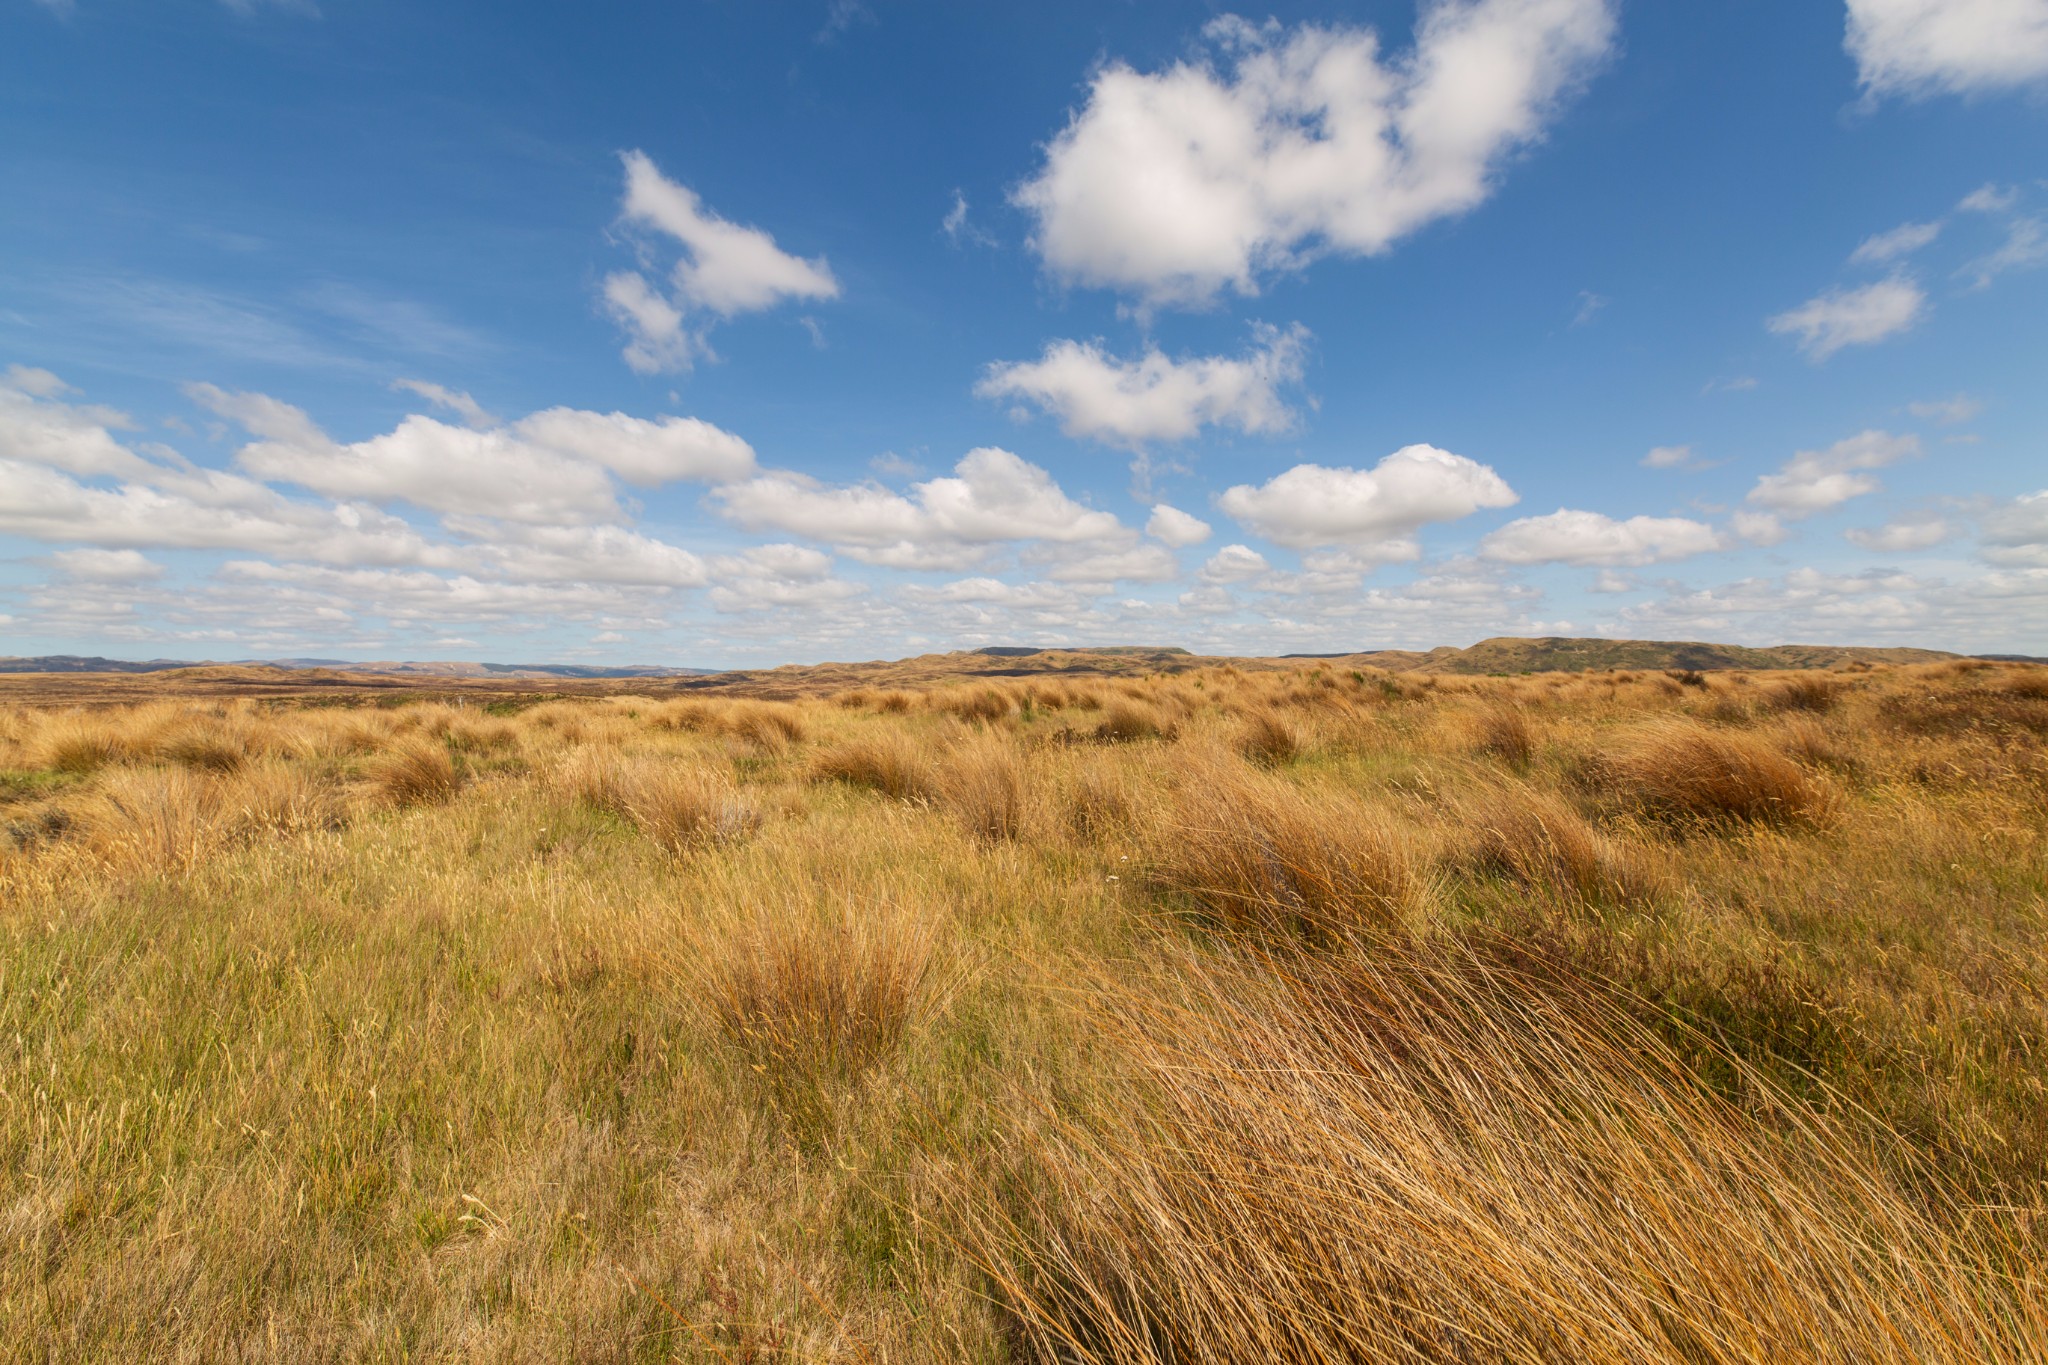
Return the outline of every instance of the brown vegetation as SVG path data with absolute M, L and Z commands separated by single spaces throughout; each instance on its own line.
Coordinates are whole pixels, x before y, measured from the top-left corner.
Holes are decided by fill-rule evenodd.
M 2048 1346 L 2048 669 L 1947 663 L 1812 674 L 1401 676 L 1342 665 L 1196 667 L 950 679 L 927 693 L 877 681 L 813 701 L 620 691 L 479 707 L 456 691 L 382 706 L 219 699 L 0 710 L 0 1358 L 978 1361 L 2038 1361 Z

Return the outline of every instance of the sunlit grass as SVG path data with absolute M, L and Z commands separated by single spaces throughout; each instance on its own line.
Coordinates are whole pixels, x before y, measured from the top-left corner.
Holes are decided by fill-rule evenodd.
M 363 708 L 201 703 L 0 712 L 0 1356 L 22 1359 L 465 1359 L 1826 1361 L 2048 1358 L 2041 1274 L 2048 1170 L 2048 670 L 1948 665 L 1792 675 L 1587 674 L 1465 681 L 1307 667 L 1153 677 L 974 679 L 916 693 L 881 679 L 830 698 L 549 700 L 502 716 L 442 700 Z

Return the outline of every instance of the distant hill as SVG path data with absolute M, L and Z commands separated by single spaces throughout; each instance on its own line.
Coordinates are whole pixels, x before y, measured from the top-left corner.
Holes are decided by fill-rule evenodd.
M 0 673 L 106 673 L 135 674 L 211 668 L 272 668 L 296 671 L 329 671 L 426 679 L 601 679 L 693 677 L 713 671 L 698 668 L 645 665 L 607 666 L 566 664 L 515 664 L 444 661 L 384 661 L 358 662 L 330 659 L 300 658 L 234 661 L 226 665 L 208 661 L 172 660 L 123 661 L 91 656 L 0 657 Z
M 1495 637 L 1463 649 L 1442 647 L 1423 653 L 1408 651 L 1365 652 L 1344 657 L 1391 671 L 1483 675 L 1585 670 L 1674 669 L 1703 671 L 1831 668 L 1850 663 L 1927 663 L 1961 656 L 1927 649 L 1812 645 L 1753 647 L 1685 641 L 1644 641 L 1559 637 L 1529 638 Z

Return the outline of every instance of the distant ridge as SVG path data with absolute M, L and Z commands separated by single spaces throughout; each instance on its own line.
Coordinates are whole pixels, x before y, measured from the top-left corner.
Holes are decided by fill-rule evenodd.
M 649 665 L 601 666 L 596 665 L 475 663 L 451 661 L 387 661 L 357 662 L 333 659 L 297 658 L 220 662 L 161 659 L 128 661 L 91 656 L 56 655 L 27 657 L 0 657 L 0 673 L 104 673 L 139 674 L 198 668 L 233 667 L 273 668 L 296 671 L 330 671 L 418 678 L 485 679 L 603 679 L 695 677 L 715 670 Z
M 1393 671 L 1477 675 L 1513 673 L 1600 671 L 1623 669 L 1674 669 L 1702 671 L 1833 668 L 1852 663 L 1924 663 L 1964 657 L 1950 652 L 1924 649 L 1792 644 L 1756 647 L 1685 641 L 1644 641 L 1578 637 L 1495 637 L 1463 649 L 1441 647 L 1428 651 L 1365 651 L 1340 657 Z

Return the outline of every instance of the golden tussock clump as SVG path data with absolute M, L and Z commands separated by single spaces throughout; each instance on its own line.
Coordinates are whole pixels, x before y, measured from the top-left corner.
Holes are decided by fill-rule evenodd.
M 412 735 L 398 740 L 373 763 L 370 772 L 376 790 L 391 804 L 402 807 L 443 803 L 453 798 L 460 786 L 460 775 L 446 746 L 437 740 L 420 735 Z
M 1056 798 L 1070 832 L 1085 840 L 1100 841 L 1125 835 L 1138 825 L 1141 811 L 1138 787 L 1125 765 L 1108 756 L 1085 755 L 1068 764 Z
M 141 756 L 134 729 L 116 726 L 108 720 L 78 713 L 71 713 L 52 718 L 43 725 L 30 749 L 30 766 L 83 776 L 128 758 Z
M 725 912 L 698 930 L 694 947 L 678 966 L 685 987 L 787 1116 L 810 1128 L 818 1124 L 831 1104 L 833 1088 L 854 1084 L 893 1054 L 934 1001 L 931 986 L 938 932 L 936 923 L 891 904 L 850 906 L 837 914 L 793 904 Z
M 1141 699 L 1126 696 L 1109 700 L 1102 707 L 1102 717 L 1093 734 L 1098 741 L 1109 743 L 1126 743 L 1158 739 L 1173 739 L 1179 728 L 1159 707 Z
M 336 785 L 304 767 L 280 759 L 266 759 L 243 766 L 222 790 L 219 802 L 237 831 L 255 834 L 289 835 L 340 828 L 346 821 L 346 809 Z
M 927 702 L 933 710 L 954 715 L 963 720 L 993 723 L 1008 719 L 1017 708 L 1015 699 L 1004 690 L 991 686 L 968 689 L 951 689 L 930 694 Z
M 1570 903 L 1631 902 L 1652 899 L 1659 883 L 1567 804 L 1533 787 L 1490 788 L 1459 806 L 1455 828 L 1465 834 L 1464 856 L 1470 865 Z
M 1128 1068 L 1082 1113 L 1032 1093 L 1018 1107 L 1045 1117 L 956 1202 L 969 1256 L 988 1270 L 1026 1361 L 1129 1365 L 1174 1361 L 1487 1361 L 1529 1365 L 1853 1365 L 1964 1360 L 2020 1365 L 2048 1354 L 2048 1316 L 2034 1286 L 1988 1269 L 2003 1248 L 1962 1244 L 1873 1168 L 1857 1141 L 1816 1118 L 1799 1119 L 1785 1136 L 1693 1084 L 1668 1048 L 1642 1034 L 1597 986 L 1531 985 L 1471 952 L 1379 944 L 1273 970 L 1176 956 L 1170 977 L 1146 991 L 1121 983 L 1096 987 L 1089 1032 L 1116 1040 Z M 1759 1091 L 1782 1121 L 1795 1105 L 1759 1080 Z
M 639 756 L 628 757 L 605 745 L 576 750 L 556 772 L 555 785 L 567 795 L 631 822 L 666 852 L 680 854 L 702 845 L 738 842 L 756 833 L 764 820 L 758 805 L 739 791 L 728 775 L 693 761 Z
M 1258 773 L 1221 754 L 1192 757 L 1175 772 L 1176 798 L 1152 833 L 1147 871 L 1157 888 L 1188 900 L 1224 926 L 1321 938 L 1355 929 L 1382 930 L 1397 922 L 1419 890 L 1405 842 L 1378 815 L 1354 801 L 1329 794 L 1310 795 L 1280 778 Z
M 914 801 L 929 799 L 934 793 L 933 767 L 924 747 L 898 730 L 893 729 L 840 742 L 816 755 L 809 770 L 814 781 L 837 781 L 869 788 L 896 799 Z
M 1536 738 L 1525 708 L 1515 703 L 1494 705 L 1477 719 L 1477 750 L 1483 754 L 1498 758 L 1516 770 L 1525 770 L 1535 758 Z
M 218 719 L 194 719 L 179 726 L 161 737 L 156 746 L 158 754 L 165 759 L 187 767 L 219 773 L 230 773 L 241 767 L 247 758 L 247 737 Z
M 1248 717 L 1242 724 L 1236 737 L 1236 749 L 1249 760 L 1268 766 L 1279 766 L 1293 761 L 1302 755 L 1307 746 L 1300 729 L 1270 711 L 1259 711 Z
M 957 747 L 940 762 L 935 785 L 942 801 L 976 837 L 994 841 L 1018 839 L 1026 830 L 1030 788 L 1023 769 L 1023 757 L 1014 743 L 992 736 Z
M 625 813 L 658 846 L 671 853 L 681 853 L 705 844 L 730 844 L 750 837 L 760 829 L 763 817 L 758 806 L 740 792 L 726 776 L 701 766 L 651 760 L 635 766 L 624 788 Z
M 82 812 L 92 850 L 110 864 L 134 871 L 191 872 L 224 838 L 218 784 L 206 776 L 180 768 L 123 768 L 110 771 Z
M 1771 709 L 1783 712 L 1824 713 L 1834 709 L 1844 691 L 1844 683 L 1821 674 L 1804 674 L 1786 680 L 1765 692 L 1764 702 Z
M 1612 763 L 1622 791 L 1656 814 L 1712 821 L 1726 820 L 1783 825 L 1820 825 L 1831 819 L 1838 809 L 1831 788 L 1760 738 L 1750 735 L 1713 732 L 1691 722 L 1673 719 L 1648 728 Z
M 800 743 L 807 737 L 807 726 L 798 710 L 786 703 L 756 702 L 736 704 L 721 717 L 721 727 L 726 733 L 749 742 L 766 751 L 779 753 L 793 744 Z

